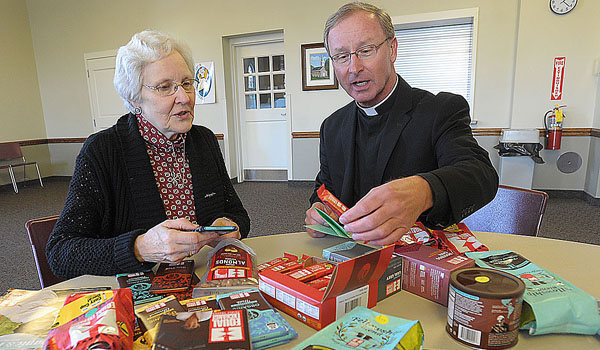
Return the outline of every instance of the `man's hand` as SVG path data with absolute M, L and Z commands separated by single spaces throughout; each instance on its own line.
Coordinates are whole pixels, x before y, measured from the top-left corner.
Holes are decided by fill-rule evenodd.
M 352 239 L 362 241 L 367 241 L 376 245 L 384 245 L 393 243 L 408 231 L 422 213 L 433 206 L 433 202 L 431 189 L 427 181 L 419 176 L 412 176 L 406 178 L 398 179 L 371 189 L 358 203 L 343 214 L 340 218 L 345 230 L 354 234 Z
M 306 225 L 317 225 L 315 224 L 328 225 L 325 221 L 314 208 L 318 208 L 326 213 L 331 217 L 337 221 L 337 215 L 330 209 L 321 202 L 316 202 L 306 211 L 305 222 Z M 316 238 L 325 236 L 325 234 L 311 229 L 307 228 L 307 232 L 311 237 Z
M 174 220 L 167 220 L 157 225 L 136 238 L 134 248 L 137 259 L 142 262 L 161 262 L 174 263 L 182 261 L 185 258 L 197 253 L 203 246 L 217 237 L 217 233 L 197 232 L 188 232 L 193 230 L 198 226 L 185 219 L 182 218 Z

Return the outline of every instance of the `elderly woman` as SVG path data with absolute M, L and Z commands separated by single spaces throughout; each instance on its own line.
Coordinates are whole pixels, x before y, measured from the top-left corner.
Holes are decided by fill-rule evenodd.
M 63 211 L 48 241 L 46 252 L 50 266 L 57 276 L 68 278 L 84 274 L 106 275 L 150 269 L 156 262 L 177 262 L 196 253 L 206 244 L 214 245 L 222 237 L 242 238 L 248 235 L 250 223 L 248 215 L 231 184 L 216 138 L 210 130 L 204 127 L 193 125 L 196 81 L 194 77 L 193 62 L 189 49 L 169 36 L 155 31 L 145 31 L 134 35 L 128 44 L 120 48 L 117 55 L 114 85 L 131 112 L 121 117 L 113 127 L 90 136 L 84 144 L 78 157 Z M 239 229 L 223 236 L 212 233 L 191 232 L 199 225 L 234 226 Z

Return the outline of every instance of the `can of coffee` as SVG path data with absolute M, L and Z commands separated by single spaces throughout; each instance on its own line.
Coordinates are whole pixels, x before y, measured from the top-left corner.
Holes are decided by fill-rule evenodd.
M 476 267 L 455 271 L 451 273 L 448 303 L 448 318 L 446 328 L 451 337 L 464 344 L 478 349 L 505 349 L 513 346 L 517 343 L 523 294 L 526 286 L 519 278 L 503 272 L 490 269 Z

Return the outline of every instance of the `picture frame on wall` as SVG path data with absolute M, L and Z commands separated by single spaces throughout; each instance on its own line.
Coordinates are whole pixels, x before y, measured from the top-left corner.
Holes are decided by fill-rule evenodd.
M 302 91 L 338 89 L 338 82 L 335 76 L 333 65 L 331 60 L 327 53 L 323 43 L 313 43 L 309 44 L 301 44 L 302 78 Z

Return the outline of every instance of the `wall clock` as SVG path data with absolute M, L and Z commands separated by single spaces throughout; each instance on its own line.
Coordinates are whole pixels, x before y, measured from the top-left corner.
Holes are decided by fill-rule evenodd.
M 558 15 L 564 15 L 570 12 L 574 9 L 577 4 L 577 0 L 550 0 L 549 5 L 550 8 L 552 12 Z

